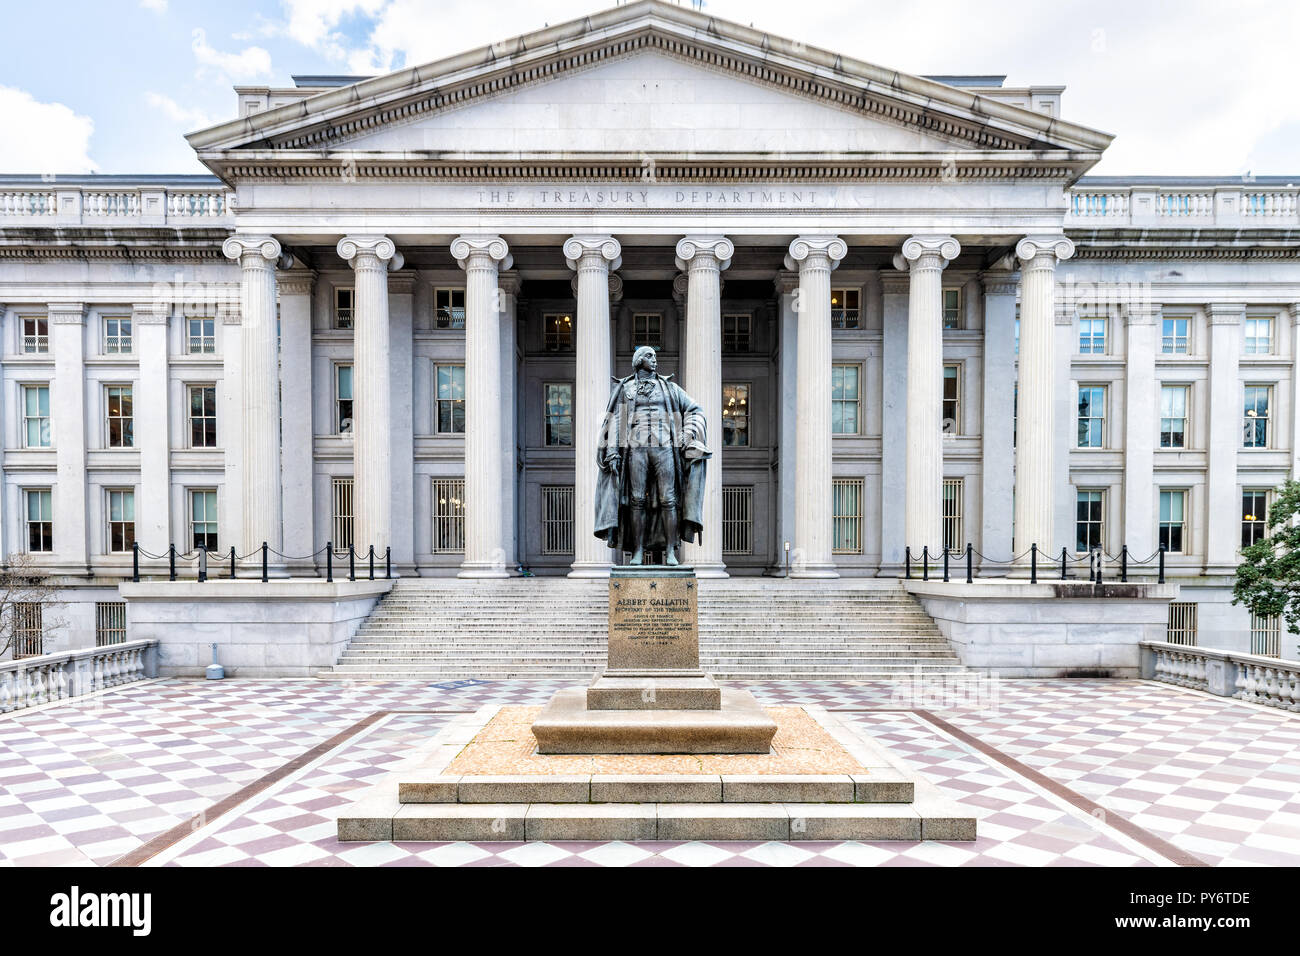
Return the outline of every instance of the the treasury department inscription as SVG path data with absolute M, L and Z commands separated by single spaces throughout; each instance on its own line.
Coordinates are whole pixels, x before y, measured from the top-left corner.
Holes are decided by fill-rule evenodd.
M 696 669 L 699 665 L 698 649 L 697 584 L 693 577 L 682 576 L 664 577 L 637 576 L 611 579 L 609 591 L 609 618 L 608 667 L 612 670 L 676 669 Z

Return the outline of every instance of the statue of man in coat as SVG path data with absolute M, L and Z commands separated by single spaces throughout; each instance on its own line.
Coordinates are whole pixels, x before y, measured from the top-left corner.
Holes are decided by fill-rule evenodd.
M 678 566 L 677 549 L 681 541 L 697 541 L 701 533 L 706 461 L 712 456 L 706 445 L 706 422 L 703 410 L 678 385 L 658 373 L 655 349 L 644 345 L 634 352 L 632 374 L 614 383 L 598 445 L 597 460 L 600 468 L 596 496 L 595 534 L 618 551 L 632 551 L 629 565 L 643 565 L 646 551 L 663 551 L 665 565 Z

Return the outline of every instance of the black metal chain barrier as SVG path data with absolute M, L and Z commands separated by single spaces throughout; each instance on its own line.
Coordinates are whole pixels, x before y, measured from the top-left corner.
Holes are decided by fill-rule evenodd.
M 196 563 L 196 580 L 201 584 L 209 579 L 209 562 L 214 555 L 220 554 L 228 569 L 226 574 L 230 580 L 236 579 L 239 563 L 254 560 L 260 563 L 260 581 L 269 584 L 271 559 L 296 562 L 315 561 L 324 556 L 326 583 L 334 583 L 334 559 L 341 553 L 331 541 L 308 555 L 289 555 L 269 546 L 268 542 L 244 554 L 239 554 L 234 546 L 221 553 L 202 547 L 180 553 L 173 544 L 164 552 L 155 554 L 133 541 L 131 581 L 139 584 L 141 571 L 140 560 L 167 561 L 168 581 L 178 581 L 178 561 L 183 564 Z M 366 575 L 368 580 L 376 580 L 376 561 L 379 556 L 372 544 L 363 556 L 367 564 Z M 356 570 L 357 552 L 354 544 L 347 547 L 348 563 L 348 581 L 357 580 Z M 391 547 L 385 546 L 383 556 L 383 580 L 392 580 L 393 576 Z

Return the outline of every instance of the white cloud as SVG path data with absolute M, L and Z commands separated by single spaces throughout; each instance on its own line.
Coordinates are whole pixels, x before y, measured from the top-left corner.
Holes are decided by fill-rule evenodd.
M 200 66 L 200 73 L 204 72 L 204 68 L 209 68 L 223 74 L 236 82 L 248 81 L 263 76 L 270 76 L 272 72 L 270 54 L 263 48 L 254 46 L 246 48 L 238 53 L 227 53 L 216 50 L 208 44 L 205 31 L 199 27 L 192 31 L 192 45 L 194 54 Z
M 166 13 L 168 8 L 168 0 L 140 0 L 140 6 L 145 9 L 151 10 L 160 14 Z
M 284 30 L 289 37 L 304 45 L 323 53 L 332 60 L 345 60 L 349 55 L 347 38 L 336 29 L 345 18 L 356 16 L 372 17 L 382 11 L 389 0 L 284 0 L 288 15 Z
M 5 116 L 5 124 L 10 133 L 0 138 L 0 171 L 12 173 L 88 173 L 97 171 L 99 166 L 89 157 L 89 141 L 95 127 L 90 117 L 79 115 L 63 104 L 38 102 L 26 91 L 0 85 L 0 116 Z
M 169 96 L 148 90 L 145 94 L 145 99 L 151 107 L 160 112 L 169 119 L 190 129 L 199 129 L 214 125 L 214 121 L 202 109 L 183 107 Z

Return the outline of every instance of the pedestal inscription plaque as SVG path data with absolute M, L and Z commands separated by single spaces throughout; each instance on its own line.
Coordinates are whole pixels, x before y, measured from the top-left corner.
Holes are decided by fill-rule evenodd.
M 692 571 L 650 570 L 628 573 L 616 568 L 609 582 L 608 670 L 612 672 L 657 670 L 696 671 L 699 667 L 698 628 L 698 587 Z

